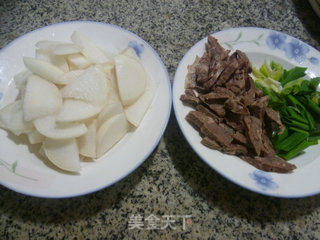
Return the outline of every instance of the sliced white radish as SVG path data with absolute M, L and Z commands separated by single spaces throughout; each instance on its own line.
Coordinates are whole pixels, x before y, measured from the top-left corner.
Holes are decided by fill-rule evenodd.
M 86 134 L 78 138 L 79 153 L 84 156 L 91 158 L 96 158 L 96 137 L 97 125 L 97 121 L 95 118 L 92 122 L 87 125 L 88 130 Z
M 60 79 L 60 83 L 63 84 L 67 84 L 75 80 L 81 75 L 84 73 L 84 70 L 74 70 L 63 74 Z
M 68 62 L 69 62 L 71 68 L 76 69 L 84 69 L 90 66 L 91 63 L 90 63 L 86 57 L 81 54 L 77 53 L 79 54 L 72 54 L 67 57 Z
M 75 139 L 55 140 L 57 139 L 46 139 L 43 145 L 43 148 L 46 155 L 51 162 L 56 166 L 63 170 L 74 172 L 78 172 L 81 170 L 80 163 L 78 147 Z
M 79 53 L 81 49 L 77 45 L 70 43 L 64 43 L 62 44 L 57 44 L 52 51 L 53 54 L 58 55 L 67 55 L 72 54 Z
M 131 105 L 124 108 L 124 111 L 126 115 L 128 121 L 136 127 L 138 127 L 146 112 L 151 104 L 155 94 L 156 88 L 156 87 L 153 81 L 149 78 L 148 79 L 146 89 L 142 96 L 135 102 Z
M 126 56 L 131 57 L 136 60 L 140 61 L 140 60 L 136 53 L 134 49 L 130 47 L 126 48 L 125 50 L 123 50 L 121 54 Z
M 69 70 L 69 66 L 65 57 L 52 54 L 50 51 L 42 49 L 36 49 L 36 59 L 42 60 L 46 62 L 50 63 L 62 70 L 64 72 L 68 72 Z
M 63 74 L 64 72 L 59 68 L 45 61 L 33 58 L 27 57 L 23 57 L 24 63 L 27 68 L 32 72 L 47 80 L 51 81 L 54 83 L 55 83 L 59 84 L 60 80 L 60 78 Z
M 43 142 L 45 139 L 46 138 L 37 131 L 38 130 L 33 130 L 32 132 L 28 133 L 27 134 L 28 139 L 30 143 L 31 144 L 35 144 Z
M 27 122 L 25 121 L 23 116 L 22 101 L 18 100 L 6 106 L 0 110 L 0 127 L 9 130 L 15 134 L 15 135 L 19 135 L 23 133 L 27 133 L 32 131 L 33 127 L 33 126 L 32 122 Z
M 63 44 L 68 44 L 67 42 L 57 41 L 46 40 L 42 40 L 40 41 L 39 41 L 34 45 L 38 48 L 48 51 L 52 51 L 55 47 L 56 45 Z
M 62 105 L 62 97 L 60 92 L 58 88 L 54 84 L 43 79 L 35 75 L 30 75 L 27 82 L 24 99 L 23 106 L 24 117 L 26 121 L 29 121 L 49 115 L 57 113 L 60 109 Z
M 123 108 L 121 103 L 118 99 L 118 101 L 114 100 L 116 101 L 110 101 L 107 103 L 99 114 L 97 119 L 98 121 L 98 126 L 101 126 L 105 121 L 114 116 L 119 114 L 123 113 Z
M 56 117 L 54 116 L 48 116 L 43 118 L 37 119 L 33 122 L 36 129 L 43 135 L 49 138 L 55 139 L 59 139 L 76 138 L 80 136 L 81 136 L 87 132 L 87 127 L 82 123 L 57 123 L 56 121 Z
M 18 74 L 14 76 L 14 80 L 16 88 L 19 90 L 19 96 L 18 94 L 17 99 L 23 99 L 25 94 L 25 89 L 27 80 L 30 75 L 31 74 L 32 74 L 29 70 L 26 70 L 22 71 Z
M 100 157 L 122 139 L 124 135 L 128 132 L 129 126 L 128 122 L 125 115 L 123 114 L 119 114 L 115 116 L 114 116 L 106 121 L 106 122 L 102 124 L 97 133 L 97 155 L 98 159 Z
M 57 116 L 56 121 L 59 122 L 70 122 L 81 121 L 92 117 L 96 115 L 101 111 L 102 107 L 98 107 L 86 102 L 79 100 L 72 99 L 69 99 L 65 100 L 60 111 Z
M 71 40 L 82 49 L 81 51 L 83 55 L 87 57 L 90 62 L 95 63 L 104 63 L 108 61 L 109 60 L 104 52 L 89 39 L 77 31 L 74 31 L 71 37 Z
M 86 70 L 79 78 L 71 82 L 61 89 L 62 95 L 65 98 L 72 98 L 81 100 L 86 101 L 95 105 L 102 106 L 106 102 L 107 96 L 108 91 L 107 80 L 103 72 L 101 72 L 96 66 L 92 66 Z
M 146 86 L 147 75 L 143 67 L 140 62 L 130 57 L 123 55 L 119 55 L 115 57 L 115 62 L 117 81 L 118 85 L 119 93 L 122 103 L 126 106 L 130 105 L 136 101 L 140 97 L 144 91 Z
M 43 49 L 36 49 L 35 51 L 35 55 L 36 59 L 42 60 L 47 62 L 51 63 L 51 55 L 50 51 Z
M 27 79 L 31 73 L 31 72 L 27 70 L 23 70 L 25 71 L 22 71 L 16 75 L 14 76 L 14 80 L 16 88 L 20 90 L 23 89 L 25 89 L 26 84 L 27 80 Z

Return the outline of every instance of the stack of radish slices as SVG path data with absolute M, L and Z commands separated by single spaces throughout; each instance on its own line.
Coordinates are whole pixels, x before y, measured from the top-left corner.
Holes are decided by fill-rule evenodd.
M 74 32 L 71 36 L 72 43 L 49 41 L 41 41 L 36 44 L 36 58 L 24 57 L 23 61 L 27 69 L 14 77 L 15 83 L 19 93 L 17 100 L 0 110 L 0 127 L 10 131 L 17 135 L 26 134 L 31 144 L 41 144 L 40 153 L 58 167 L 66 171 L 77 172 L 81 171 L 80 162 L 82 158 L 96 159 L 100 157 L 116 144 L 130 130 L 138 127 L 150 105 L 155 94 L 156 87 L 149 77 L 134 50 L 130 48 L 123 50 L 119 55 L 110 57 L 90 40 L 78 32 Z

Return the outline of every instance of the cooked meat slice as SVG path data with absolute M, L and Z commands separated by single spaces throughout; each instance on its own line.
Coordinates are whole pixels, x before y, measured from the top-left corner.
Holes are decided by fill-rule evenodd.
M 260 98 L 255 99 L 251 104 L 249 107 L 251 113 L 256 117 L 262 120 L 263 120 L 265 113 L 266 108 L 267 108 L 270 97 L 267 95 Z
M 195 106 L 199 104 L 200 102 L 199 98 L 196 97 L 183 94 L 183 95 L 180 96 L 180 100 L 184 103 L 188 105 Z
M 216 141 L 222 145 L 222 146 L 226 146 L 230 145 L 233 139 L 231 135 L 226 132 L 225 129 L 220 126 L 216 123 L 212 121 L 213 122 L 206 122 L 202 125 L 201 130 L 202 134 Z
M 185 119 L 192 125 L 195 129 L 200 130 L 202 126 L 205 122 L 209 122 L 214 121 L 203 113 L 198 111 L 191 110 L 187 115 Z
M 196 106 L 196 110 L 201 112 L 205 114 L 211 118 L 217 121 L 217 122 L 221 122 L 223 119 L 219 117 L 215 114 L 209 109 L 204 106 L 199 104 L 199 105 Z
M 196 96 L 195 92 L 191 89 L 186 89 L 185 91 L 185 95 L 196 97 Z
M 261 120 L 253 116 L 245 116 L 244 118 L 244 122 L 247 130 L 247 134 L 253 148 L 258 156 L 260 156 L 261 152 L 264 148 L 264 146 L 262 140 L 262 124 Z
M 186 76 L 185 83 L 185 88 L 187 89 L 191 89 L 195 87 L 196 85 L 196 72 L 195 70 L 197 65 L 198 65 L 200 59 L 197 55 L 193 64 L 188 66 L 188 72 Z
M 217 39 L 211 36 L 208 36 L 206 47 L 206 51 L 212 55 L 213 60 L 224 60 L 227 58 L 230 51 L 228 50 L 226 50 L 219 44 Z
M 241 103 L 239 99 L 233 98 L 229 98 L 224 104 L 225 108 L 229 110 L 234 113 L 242 115 L 249 115 L 250 113 L 248 109 Z
M 272 109 L 273 108 L 266 107 L 265 111 L 266 115 L 270 120 L 274 122 L 278 125 L 280 130 L 279 134 L 282 134 L 285 129 L 285 126 L 282 124 L 279 113 Z
M 204 146 L 208 147 L 215 150 L 220 150 L 222 149 L 220 145 L 215 141 L 211 139 L 208 137 L 204 137 L 201 142 Z
M 209 80 L 209 70 L 210 60 L 210 55 L 207 53 L 205 53 L 200 59 L 198 64 L 197 65 L 195 69 L 195 72 L 197 77 L 196 81 L 201 84 Z
M 209 90 L 197 85 L 197 87 L 196 85 L 193 89 L 197 91 L 199 93 L 203 93 L 204 94 L 209 92 Z
M 235 97 L 235 95 L 229 90 L 225 88 L 221 87 L 218 87 L 213 90 L 215 91 L 202 95 L 202 98 L 203 96 L 205 102 L 209 103 L 213 103 L 217 101 L 216 100 L 226 99 Z
M 219 123 L 219 126 L 223 128 L 229 135 L 233 136 L 235 132 L 234 131 L 234 130 L 227 125 L 223 123 Z
M 238 144 L 231 144 L 231 145 L 224 147 L 222 151 L 225 153 L 235 155 L 244 155 L 248 154 L 248 150 L 245 146 Z
M 246 72 L 251 73 L 252 71 L 252 66 L 246 54 L 239 50 L 236 50 L 236 57 L 238 61 L 239 65 L 239 69 L 245 69 Z
M 244 115 L 235 114 L 231 112 L 227 112 L 226 116 L 225 117 L 226 124 L 231 127 L 235 130 L 238 131 L 242 131 L 246 130 L 243 122 L 243 117 Z
M 218 86 L 222 86 L 224 83 L 228 81 L 234 72 L 235 72 L 239 65 L 238 66 L 238 61 L 235 59 L 233 59 L 229 61 L 227 66 L 221 74 L 219 78 L 216 83 Z
M 290 172 L 295 169 L 297 169 L 295 165 L 288 162 L 287 162 L 279 157 L 275 156 L 265 157 L 257 157 L 259 156 L 253 157 L 245 156 L 241 156 L 241 158 L 257 168 L 263 170 L 263 171 L 274 172 L 285 173 Z
M 265 157 L 269 156 L 273 156 L 277 154 L 276 153 L 270 140 L 265 131 L 263 131 L 262 138 L 262 140 L 264 148 L 262 151 L 262 155 Z
M 235 141 L 240 143 L 244 145 L 248 145 L 248 141 L 245 135 L 244 135 L 238 131 L 236 131 L 233 135 L 233 137 Z
M 212 110 L 220 117 L 224 117 L 226 112 L 225 111 L 224 106 L 220 104 L 208 104 L 208 107 Z
M 204 83 L 203 87 L 207 89 L 211 89 L 213 87 L 217 80 L 220 76 L 223 71 L 224 71 L 227 66 L 227 61 L 214 61 L 210 69 L 209 78 L 209 80 L 208 81 Z
M 240 89 L 241 90 L 245 88 L 246 80 L 246 75 L 244 70 L 236 70 L 232 78 L 226 83 L 226 87 L 227 89 L 231 89 L 231 87 L 236 87 Z

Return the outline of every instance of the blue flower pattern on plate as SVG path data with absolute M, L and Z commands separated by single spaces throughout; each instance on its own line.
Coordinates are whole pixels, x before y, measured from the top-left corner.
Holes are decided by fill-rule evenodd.
M 128 43 L 128 47 L 130 47 L 134 49 L 136 53 L 139 58 L 141 57 L 141 53 L 143 53 L 144 49 L 144 45 L 142 44 L 140 44 L 135 41 L 131 41 Z
M 298 63 L 302 63 L 306 58 L 306 55 L 309 51 L 309 47 L 306 45 L 295 39 L 292 39 L 290 43 L 285 44 L 283 50 L 285 51 L 287 58 L 291 59 L 295 59 Z
M 261 189 L 265 191 L 268 190 L 275 190 L 279 187 L 278 184 L 273 181 L 270 173 L 259 170 L 255 170 L 254 172 L 249 174 L 250 178 L 254 180 L 257 186 Z
M 312 63 L 314 65 L 319 65 L 319 59 L 315 57 L 310 57 L 312 58 L 309 58 L 310 63 Z
M 267 37 L 266 42 L 270 49 L 274 50 L 275 49 L 282 49 L 285 44 L 285 43 L 287 36 L 283 34 L 275 32 L 271 32 L 269 36 Z

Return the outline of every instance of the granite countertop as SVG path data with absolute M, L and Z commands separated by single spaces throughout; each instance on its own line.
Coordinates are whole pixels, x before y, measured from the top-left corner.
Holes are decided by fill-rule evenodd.
M 137 170 L 125 179 L 109 188 L 89 195 L 71 199 L 50 200 L 27 197 L 0 186 L 0 239 L 227 239 L 320 239 L 320 195 L 303 199 L 279 199 L 262 196 L 243 189 L 220 176 L 197 157 L 183 137 L 172 114 L 165 134 L 156 150 Z M 172 81 L 177 66 L 181 58 L 194 43 L 211 33 L 228 27 L 247 26 L 258 26 L 282 31 L 300 39 L 320 50 L 320 21 L 307 1 L 291 0 L 256 1 L 250 0 L 234 1 L 230 0 L 174 1 L 69 1 L 65 0 L 53 1 L 12 1 L 0 1 L 0 47 L 4 46 L 17 37 L 37 28 L 54 23 L 73 20 L 94 20 L 118 25 L 137 34 L 147 41 L 159 54 L 167 67 Z M 140 215 L 145 218 L 151 215 L 164 219 L 166 215 L 191 215 L 191 220 L 186 220 L 186 226 L 183 230 L 182 219 L 175 223 L 176 230 L 168 228 L 156 230 L 136 229 L 129 230 L 130 215 Z

